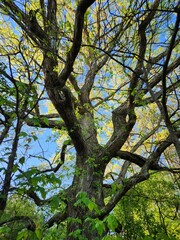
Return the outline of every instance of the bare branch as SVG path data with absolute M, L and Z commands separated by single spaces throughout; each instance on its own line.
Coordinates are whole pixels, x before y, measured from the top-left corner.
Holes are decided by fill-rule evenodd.
M 176 132 L 171 123 L 168 112 L 166 101 L 167 101 L 166 96 L 166 90 L 167 92 L 166 85 L 166 79 L 168 68 L 168 66 L 175 42 L 176 36 L 178 32 L 179 28 L 180 20 L 180 8 L 177 8 L 178 12 L 177 13 L 176 23 L 175 24 L 174 29 L 169 47 L 165 62 L 163 67 L 162 84 L 162 106 L 164 118 L 166 125 L 170 133 L 171 137 L 173 141 L 179 157 L 180 159 L 180 142 L 177 136 Z

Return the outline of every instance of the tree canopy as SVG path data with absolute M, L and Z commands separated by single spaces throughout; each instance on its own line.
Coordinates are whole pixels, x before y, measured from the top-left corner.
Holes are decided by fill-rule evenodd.
M 164 210 L 161 200 L 166 194 L 162 188 L 166 188 L 166 179 L 169 183 L 169 194 L 165 206 L 172 210 L 176 220 L 178 209 L 178 201 L 176 196 L 179 188 L 177 175 L 180 171 L 179 165 L 180 153 L 180 117 L 179 66 L 180 62 L 179 51 L 180 34 L 179 36 L 180 8 L 177 1 L 159 0 L 150 1 L 88 0 L 69 1 L 59 0 L 0 0 L 0 145 L 0 181 L 1 185 L 0 192 L 0 227 L 15 221 L 19 228 L 31 231 L 31 238 L 43 239 L 69 239 L 108 239 L 108 233 L 112 239 L 151 239 L 151 235 L 156 236 L 157 227 L 142 225 L 141 218 L 148 222 L 153 218 L 143 200 L 136 211 L 135 205 L 141 194 L 147 198 L 154 191 L 154 198 L 150 198 L 150 204 L 155 201 L 157 213 L 164 236 L 173 236 L 171 225 L 162 214 Z M 11 217 L 5 217 L 12 199 L 26 203 L 31 212 L 41 211 L 38 220 L 25 210 Z M 130 226 L 132 219 L 141 230 L 141 235 L 134 236 Z M 126 202 L 132 202 L 132 214 L 123 207 Z M 24 236 L 28 239 L 27 231 L 17 235 L 17 240 Z M 154 189 L 148 183 L 152 174 L 154 178 Z M 170 207 L 169 196 L 175 199 Z M 165 185 L 159 180 L 158 175 L 163 179 Z M 162 195 L 157 194 L 157 187 Z M 43 231 L 48 234 L 43 238 Z M 142 209 L 146 209 L 144 216 Z M 57 233 L 53 232 L 57 226 Z

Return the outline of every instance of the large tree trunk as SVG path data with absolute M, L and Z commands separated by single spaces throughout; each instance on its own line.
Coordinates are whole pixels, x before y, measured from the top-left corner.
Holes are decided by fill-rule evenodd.
M 81 231 L 82 236 L 86 239 L 99 239 L 100 236 L 98 235 L 97 231 L 93 229 L 90 222 L 85 221 L 86 218 L 93 214 L 88 208 L 82 201 L 79 205 L 75 206 L 78 200 L 78 194 L 85 193 L 88 199 L 96 204 L 100 208 L 104 207 L 104 199 L 102 189 L 104 170 L 105 165 L 99 160 L 97 156 L 102 150 L 102 146 L 99 145 L 97 139 L 97 133 L 95 129 L 93 113 L 86 108 L 84 108 L 78 119 L 75 113 L 72 95 L 66 87 L 60 89 L 52 87 L 51 77 L 48 72 L 52 73 L 52 65 L 51 59 L 47 59 L 45 68 L 46 78 L 46 86 L 48 94 L 57 111 L 64 121 L 72 141 L 77 153 L 76 160 L 76 173 L 73 180 L 73 183 L 68 192 L 67 198 L 68 216 L 69 217 L 67 225 L 67 239 L 79 239 L 71 235 L 78 230 Z M 57 79 L 56 72 L 53 79 Z
M 93 229 L 92 223 L 90 221 L 86 221 L 87 218 L 92 216 L 93 212 L 96 213 L 95 209 L 91 212 L 86 205 L 82 201 L 80 204 L 76 204 L 79 198 L 77 193 L 86 193 L 87 198 L 95 203 L 99 209 L 104 207 L 104 198 L 102 190 L 103 178 L 103 169 L 100 168 L 100 166 L 93 165 L 92 162 L 88 162 L 88 157 L 84 164 L 78 167 L 78 173 L 75 177 L 72 185 L 73 191 L 70 191 L 68 195 L 68 215 L 70 219 L 68 223 L 67 230 L 67 239 L 70 240 L 79 239 L 71 235 L 76 231 L 80 229 L 80 235 L 84 237 L 83 239 L 87 239 L 91 240 L 96 239 L 100 239 L 103 237 L 98 234 L 97 230 Z M 77 157 L 78 161 L 81 157 Z

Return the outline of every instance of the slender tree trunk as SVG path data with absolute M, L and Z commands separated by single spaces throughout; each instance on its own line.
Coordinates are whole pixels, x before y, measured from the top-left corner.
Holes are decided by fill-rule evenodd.
M 13 173 L 14 162 L 16 158 L 17 148 L 18 148 L 19 134 L 21 130 L 22 125 L 22 121 L 18 119 L 17 118 L 17 122 L 15 132 L 14 140 L 13 140 L 11 152 L 9 156 L 7 168 L 4 180 L 2 185 L 2 189 L 0 192 L 0 214 L 4 212 L 7 202 L 9 189 L 10 189 L 12 173 Z

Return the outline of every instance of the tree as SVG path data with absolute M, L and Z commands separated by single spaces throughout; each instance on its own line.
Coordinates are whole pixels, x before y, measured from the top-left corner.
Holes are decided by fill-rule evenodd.
M 17 1 L 1 0 L 0 4 L 1 14 L 0 44 L 1 52 L 0 78 L 1 82 L 1 105 L 0 109 L 1 119 L 1 174 L 0 211 L 4 212 L 9 194 L 14 193 L 22 194 L 33 200 L 37 206 L 47 208 L 49 215 L 46 219 L 44 227 L 49 228 L 56 224 L 67 224 L 67 239 L 102 239 L 110 229 L 114 231 L 118 228 L 118 222 L 112 214 L 114 208 L 127 192 L 139 183 L 147 180 L 152 173 L 163 171 L 178 173 L 179 169 L 170 159 L 166 162 L 168 148 L 175 158 L 180 157 L 179 104 L 179 93 L 178 68 L 180 61 L 178 54 L 180 10 L 179 6 L 176 2 L 170 3 L 166 0 L 144 1 L 111 1 L 91 0 L 69 1 L 43 0 L 37 1 L 31 0 Z M 58 136 L 59 150 L 52 155 L 45 151 L 40 141 L 40 135 L 43 128 L 52 130 L 50 142 Z M 42 151 L 33 155 L 32 150 L 36 141 Z M 70 178 L 68 186 L 64 186 L 63 176 L 69 174 Z M 66 172 L 68 160 L 71 164 L 70 169 Z
M 178 208 L 179 202 L 177 193 L 176 186 L 170 178 L 170 176 L 165 173 L 159 173 L 161 174 L 152 176 L 149 180 L 142 183 L 138 185 L 129 191 L 127 195 L 120 201 L 114 210 L 115 215 L 123 225 L 123 230 L 121 234 L 124 238 L 122 239 L 150 239 L 148 240 L 157 239 L 178 239 L 179 226 L 178 221 Z M 161 186 L 161 191 L 158 190 Z
M 41 219 L 41 217 L 36 210 L 36 205 L 25 198 L 17 195 L 12 195 L 8 200 L 5 210 L 1 216 L 1 221 L 0 226 L 2 226 L 0 229 L 0 237 L 2 240 L 13 239 L 17 239 L 18 235 L 24 235 L 26 232 L 26 236 L 28 230 L 32 230 L 31 233 L 31 239 L 37 239 L 35 234 L 34 232 L 35 228 L 35 224 L 36 222 L 36 227 L 40 225 Z M 36 233 L 37 231 L 38 233 L 38 228 L 36 228 Z

